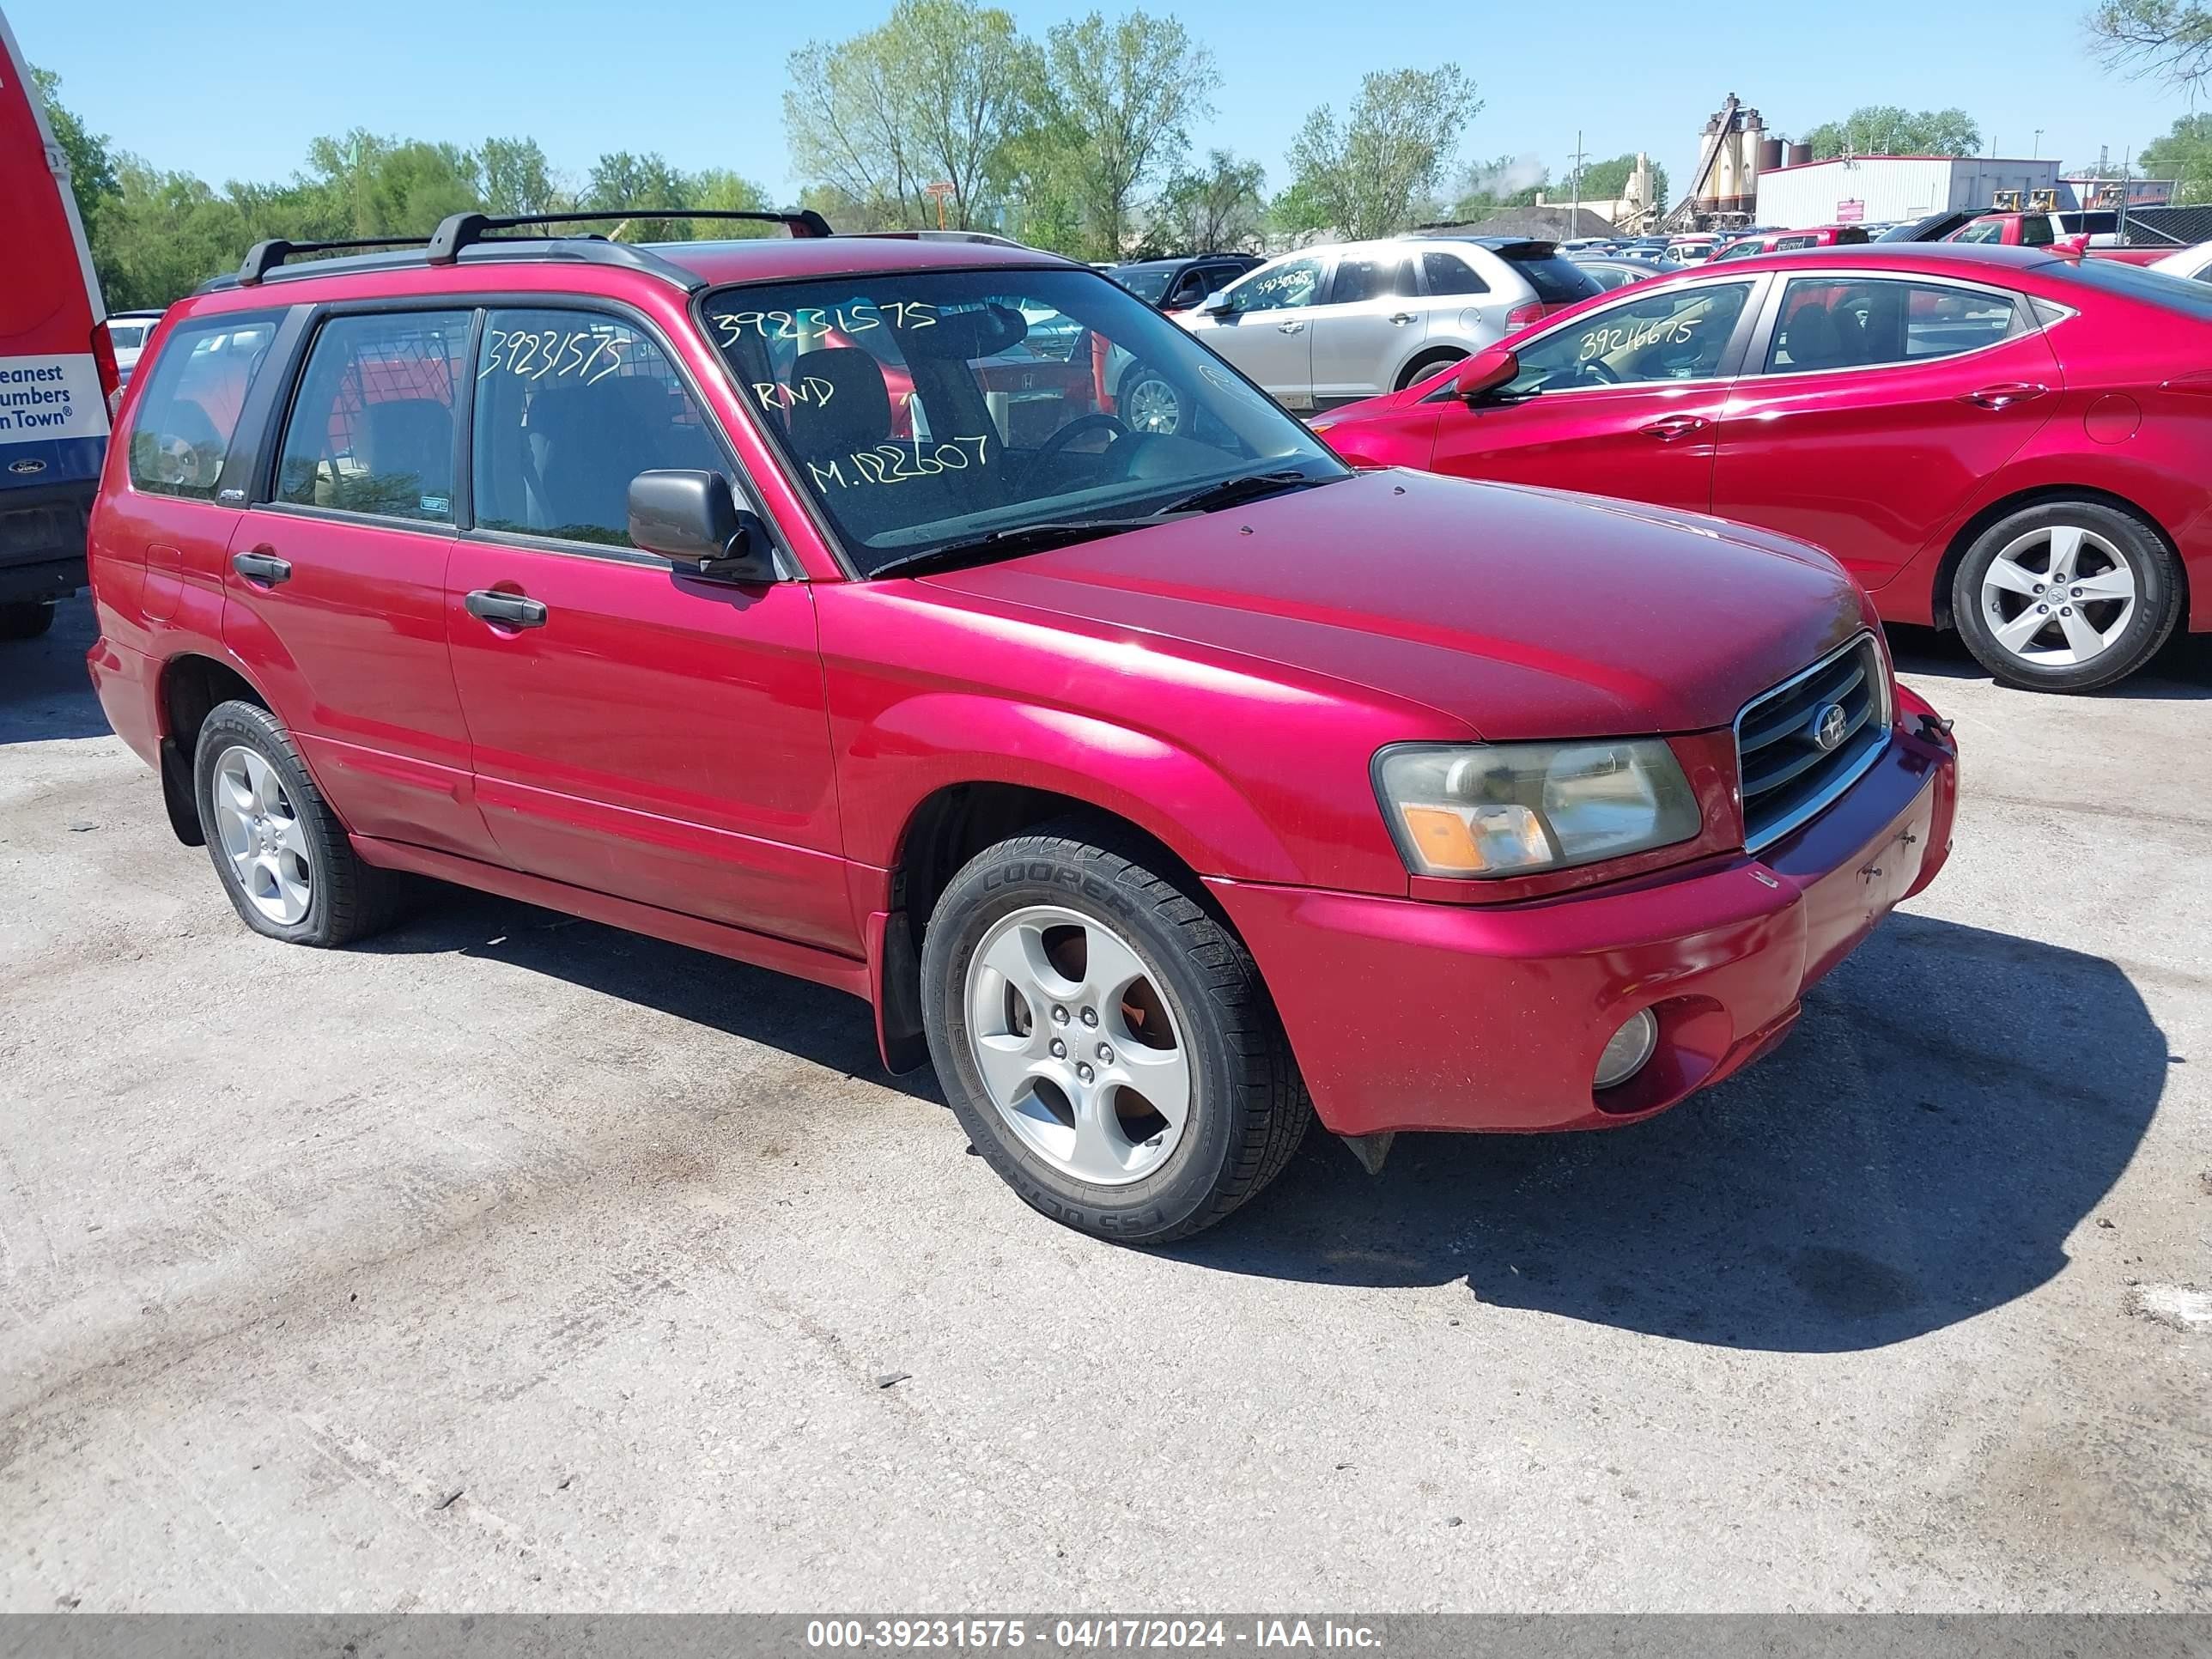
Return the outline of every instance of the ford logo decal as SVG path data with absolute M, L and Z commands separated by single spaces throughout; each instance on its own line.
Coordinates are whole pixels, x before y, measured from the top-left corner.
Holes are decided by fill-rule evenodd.
M 26 457 L 10 464 L 9 470 L 11 473 L 21 475 L 33 475 L 44 471 L 46 464 L 42 460 Z

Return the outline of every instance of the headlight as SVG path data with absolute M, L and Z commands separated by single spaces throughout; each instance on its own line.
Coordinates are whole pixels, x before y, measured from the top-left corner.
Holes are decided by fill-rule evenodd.
M 1402 745 L 1385 750 L 1377 757 L 1376 777 L 1380 801 L 1408 869 L 1418 874 L 1454 878 L 1495 878 L 1564 868 L 1671 844 L 1696 836 L 1702 819 L 1698 805 L 1668 744 L 1656 738 L 1466 746 Z

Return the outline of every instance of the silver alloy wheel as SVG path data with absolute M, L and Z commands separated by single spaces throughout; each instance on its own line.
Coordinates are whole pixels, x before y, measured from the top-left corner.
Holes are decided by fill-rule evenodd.
M 313 865 L 304 828 L 277 773 L 260 754 L 244 744 L 233 744 L 217 757 L 212 779 L 212 806 L 221 844 L 245 892 L 258 911 L 275 924 L 295 925 L 307 915 L 313 896 Z
M 1182 409 L 1180 396 L 1170 382 L 1156 374 L 1147 374 L 1138 381 L 1126 398 L 1125 421 L 1132 430 L 1143 433 L 1174 434 L 1180 425 Z
M 1028 1147 L 1055 1169 L 1079 1181 L 1103 1186 L 1132 1183 L 1158 1170 L 1174 1152 L 1188 1120 L 1193 1087 L 1190 1061 L 1164 990 L 1127 941 L 1093 918 L 1057 906 L 1029 906 L 1002 918 L 980 941 L 969 962 L 964 994 L 972 1054 L 994 1107 Z
M 1986 624 L 1999 646 L 2021 662 L 2045 667 L 2075 666 L 2089 662 L 2112 647 L 2136 615 L 2137 578 L 2125 552 L 2110 539 L 2078 526 L 2059 525 L 2037 528 L 2010 542 L 1996 554 L 1982 577 L 1980 597 Z

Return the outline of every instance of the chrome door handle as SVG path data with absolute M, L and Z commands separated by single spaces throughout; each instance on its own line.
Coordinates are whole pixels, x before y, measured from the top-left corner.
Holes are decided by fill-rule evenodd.
M 1675 416 L 1653 422 L 1639 428 L 1643 434 L 1668 441 L 1699 431 L 1710 426 L 1711 422 L 1705 417 L 1691 416 Z
M 1389 319 L 1395 325 L 1404 325 L 1415 319 L 1413 313 L 1401 312 L 1389 315 Z
M 252 550 L 234 555 L 231 562 L 234 571 L 247 580 L 264 588 L 275 586 L 289 579 L 293 570 L 289 562 L 274 555 L 273 550 L 264 545 Z
M 1302 321 L 1285 322 L 1278 325 L 1279 331 L 1286 334 L 1294 334 L 1302 331 L 1306 325 Z
M 1960 401 L 1992 410 L 2000 410 L 2018 403 L 2022 403 L 2044 394 L 2047 388 L 2039 383 L 2012 382 L 1996 384 L 1979 388 L 1961 395 Z
M 465 604 L 468 612 L 491 625 L 520 629 L 544 626 L 549 615 L 544 604 L 520 595 L 479 589 L 467 594 Z

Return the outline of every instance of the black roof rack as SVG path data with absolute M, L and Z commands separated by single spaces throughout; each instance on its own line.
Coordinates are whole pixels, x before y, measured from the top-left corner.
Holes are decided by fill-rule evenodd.
M 298 242 L 273 238 L 257 242 L 249 250 L 234 279 L 240 287 L 259 284 L 270 270 L 286 263 L 294 255 L 414 246 L 419 240 L 414 236 Z
M 473 211 L 453 214 L 441 222 L 427 244 L 426 258 L 431 265 L 454 264 L 462 249 L 486 240 L 486 233 L 531 226 L 574 223 L 620 223 L 634 220 L 716 220 L 774 223 L 784 226 L 793 238 L 827 238 L 834 234 L 823 216 L 809 208 L 782 211 L 714 210 L 653 207 L 615 211 L 592 211 L 520 216 L 492 216 Z

